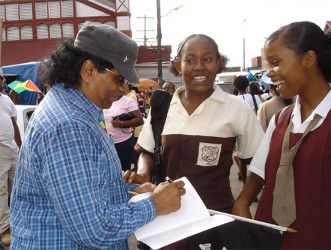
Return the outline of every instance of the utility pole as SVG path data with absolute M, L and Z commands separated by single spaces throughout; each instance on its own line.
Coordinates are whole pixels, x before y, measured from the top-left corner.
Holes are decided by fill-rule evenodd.
M 151 38 L 147 38 L 147 31 L 155 31 L 153 30 L 147 30 L 147 19 L 154 19 L 154 17 L 148 17 L 145 15 L 142 17 L 136 17 L 139 19 L 144 19 L 144 29 L 142 30 L 136 30 L 140 32 L 142 31 L 144 32 L 143 43 L 144 46 L 147 46 L 147 40 L 149 39 L 153 39 Z M 141 38 L 136 38 L 139 39 L 143 39 Z
M 243 39 L 243 67 L 242 71 L 245 71 L 245 36 Z
M 244 30 L 243 34 L 244 32 L 243 43 L 243 67 L 242 71 L 245 71 L 246 70 L 245 63 L 245 59 L 246 61 L 245 56 L 246 58 L 245 51 L 246 47 L 245 45 L 245 41 L 246 25 L 246 21 L 244 18 L 243 23 L 244 21 L 243 27 L 244 25 Z
M 158 82 L 161 86 L 162 78 L 163 78 L 162 71 L 162 53 L 161 48 L 162 50 L 161 43 L 162 36 L 161 25 L 161 13 L 160 0 L 157 0 L 157 52 L 158 78 Z
M 183 8 L 183 6 L 181 5 L 175 8 L 171 9 L 168 13 L 163 16 L 161 16 L 161 11 L 160 0 L 157 0 L 157 54 L 158 72 L 158 82 L 160 85 L 160 87 L 163 82 L 162 65 L 162 44 L 161 40 L 162 40 L 161 21 L 161 17 L 165 17 L 175 10 L 179 10 Z

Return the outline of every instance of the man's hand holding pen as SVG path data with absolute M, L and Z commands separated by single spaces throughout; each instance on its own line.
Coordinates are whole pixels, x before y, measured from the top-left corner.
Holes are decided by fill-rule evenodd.
M 184 186 L 185 185 L 183 181 L 177 181 L 171 182 L 167 181 L 159 184 L 154 191 L 151 196 L 151 197 L 154 202 L 156 206 L 156 209 L 157 215 L 165 215 L 178 210 L 181 206 L 181 196 L 185 194 L 186 192 Z
M 157 215 L 165 215 L 178 210 L 181 206 L 181 196 L 186 193 L 184 186 L 185 185 L 183 181 L 173 181 L 167 177 L 165 182 L 161 183 L 157 186 L 149 182 L 146 182 L 142 184 L 137 186 L 131 194 L 137 193 L 152 192 L 151 198 L 156 206 L 156 211 Z

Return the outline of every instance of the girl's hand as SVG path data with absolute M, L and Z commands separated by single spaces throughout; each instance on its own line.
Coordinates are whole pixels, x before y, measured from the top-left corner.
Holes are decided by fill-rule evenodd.
M 146 178 L 143 176 L 139 175 L 135 172 L 128 170 L 123 174 L 123 179 L 125 182 L 132 183 L 141 184 L 145 183 L 149 181 L 150 180 Z
M 134 189 L 134 192 L 141 193 L 149 192 L 153 192 L 155 189 L 156 187 L 157 186 L 149 182 L 147 182 L 143 184 L 138 186 Z

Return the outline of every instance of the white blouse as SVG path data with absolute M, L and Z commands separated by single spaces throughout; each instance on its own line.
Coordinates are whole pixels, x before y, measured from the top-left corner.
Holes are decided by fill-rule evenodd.
M 301 105 L 299 99 L 300 98 L 296 98 L 295 106 L 292 113 L 292 122 L 293 124 L 291 132 L 296 133 L 303 133 L 313 118 L 314 118 L 315 114 L 319 114 L 322 118 L 320 120 L 312 130 L 318 128 L 324 121 L 331 107 L 331 90 L 329 92 L 319 105 L 315 109 L 307 119 L 303 122 L 301 122 L 301 111 L 300 113 Z M 275 121 L 275 116 L 273 116 L 270 122 L 266 132 L 248 168 L 252 172 L 258 175 L 264 179 L 266 158 L 269 152 L 269 148 L 272 135 L 274 130 L 276 126 Z

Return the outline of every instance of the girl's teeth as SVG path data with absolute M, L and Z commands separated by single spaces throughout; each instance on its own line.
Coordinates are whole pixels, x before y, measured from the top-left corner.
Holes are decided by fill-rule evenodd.
M 280 81 L 275 81 L 274 83 L 275 85 L 279 85 L 285 82 L 286 81 L 282 80 Z
M 203 76 L 198 76 L 193 78 L 196 80 L 204 80 L 207 78 Z

